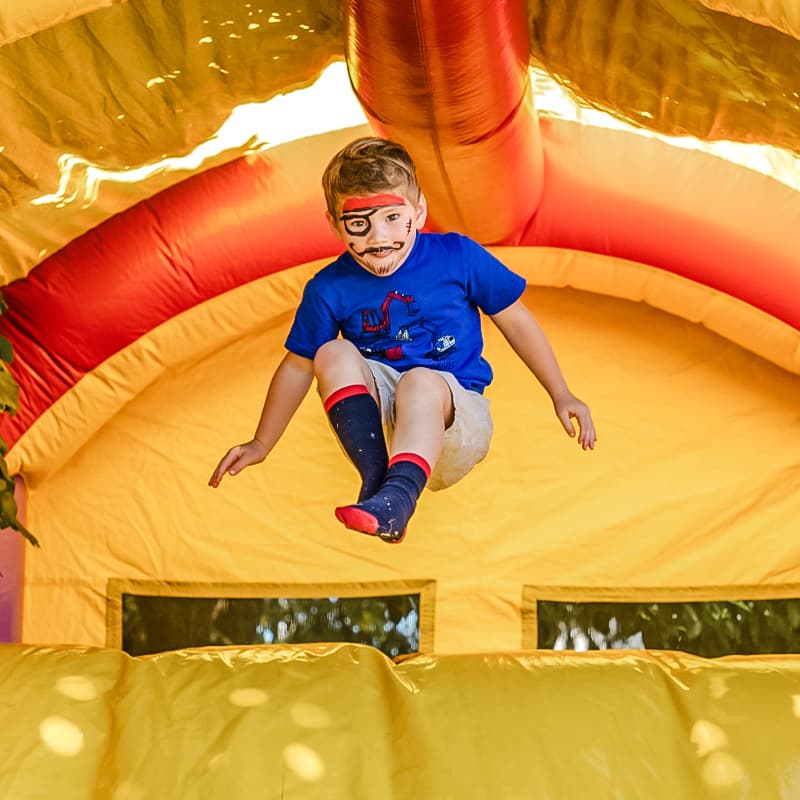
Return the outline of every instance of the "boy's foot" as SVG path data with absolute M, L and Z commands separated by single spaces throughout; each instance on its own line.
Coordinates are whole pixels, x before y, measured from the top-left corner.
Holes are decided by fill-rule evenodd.
M 430 468 L 425 460 L 413 454 L 403 454 L 391 460 L 384 480 L 377 492 L 372 496 L 355 504 L 337 508 L 335 513 L 337 518 L 350 529 L 371 535 L 376 535 L 387 543 L 399 543 L 404 537 L 408 523 L 415 510 L 418 498 L 430 474 Z
M 378 536 L 382 541 L 393 544 L 399 543 L 404 539 L 406 532 L 405 528 L 401 531 L 380 531 L 381 524 L 377 517 L 356 505 L 340 507 L 335 509 L 336 518 L 349 529 L 369 535 Z

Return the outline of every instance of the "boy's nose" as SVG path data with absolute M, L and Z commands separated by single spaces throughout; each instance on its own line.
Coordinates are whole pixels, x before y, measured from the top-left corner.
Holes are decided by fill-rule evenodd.
M 368 238 L 377 241 L 383 240 L 388 236 L 389 230 L 388 224 L 382 221 L 376 221 L 371 227 Z

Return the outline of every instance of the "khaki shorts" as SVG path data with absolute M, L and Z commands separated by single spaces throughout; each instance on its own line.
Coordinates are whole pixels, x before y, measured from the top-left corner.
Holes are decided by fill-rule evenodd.
M 436 491 L 452 485 L 469 473 L 473 467 L 485 457 L 488 451 L 493 431 L 488 398 L 476 392 L 465 389 L 451 373 L 442 371 L 438 373 L 449 384 L 454 406 L 454 421 L 445 432 L 442 453 L 432 472 L 426 488 Z M 388 365 L 372 360 L 366 360 L 372 373 L 379 394 L 383 426 L 387 437 L 387 441 L 391 441 L 395 417 L 395 387 L 402 374 Z

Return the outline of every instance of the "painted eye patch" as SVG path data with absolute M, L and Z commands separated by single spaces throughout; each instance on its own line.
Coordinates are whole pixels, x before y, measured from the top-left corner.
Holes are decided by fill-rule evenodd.
M 342 214 L 340 218 L 344 225 L 345 229 L 349 235 L 360 237 L 365 236 L 370 232 L 372 225 L 370 217 L 381 209 L 390 206 L 406 205 L 404 198 L 393 194 L 381 194 L 363 198 L 359 197 L 348 198 L 342 205 Z
M 367 235 L 371 229 L 372 225 L 369 217 L 378 210 L 377 208 L 365 213 L 343 215 L 341 218 L 344 224 L 345 229 L 349 235 L 361 237 Z

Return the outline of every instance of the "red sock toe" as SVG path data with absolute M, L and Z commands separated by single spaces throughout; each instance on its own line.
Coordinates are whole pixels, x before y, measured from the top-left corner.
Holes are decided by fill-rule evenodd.
M 370 535 L 376 535 L 378 531 L 379 521 L 374 515 L 355 506 L 336 507 L 335 512 L 336 518 L 349 529 Z

